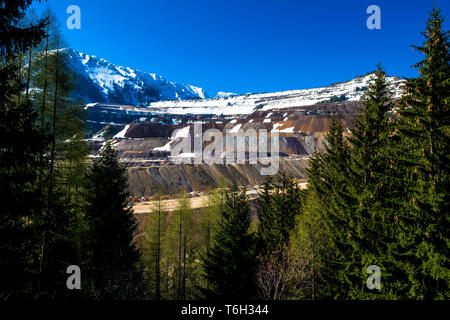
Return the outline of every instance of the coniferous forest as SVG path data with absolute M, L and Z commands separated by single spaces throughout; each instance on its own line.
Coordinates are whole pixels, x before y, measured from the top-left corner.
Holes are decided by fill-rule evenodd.
M 433 9 L 424 25 L 424 43 L 414 47 L 423 57 L 415 66 L 419 73 L 419 77 L 407 79 L 401 99 L 393 99 L 381 63 L 377 67 L 374 79 L 365 92 L 364 107 L 349 135 L 338 117 L 334 118 L 326 138 L 325 149 L 309 159 L 307 189 L 301 189 L 296 180 L 288 175 L 268 176 L 257 199 L 251 202 L 244 187 L 224 184 L 208 192 L 208 207 L 192 209 L 187 194 L 179 193 L 176 210 L 169 212 L 164 206 L 164 194 L 160 193 L 145 222 L 143 236 L 136 242 L 137 223 L 130 202 L 127 174 L 112 143 L 107 143 L 97 158 L 88 157 L 89 149 L 85 141 L 86 113 L 81 101 L 76 101 L 72 94 L 76 79 L 67 66 L 66 45 L 54 13 L 48 9 L 41 17 L 28 10 L 33 0 L 0 0 L 0 300 L 172 300 L 232 298 L 278 300 L 380 299 L 449 300 L 450 295 L 450 75 L 449 32 L 442 27 L 444 19 L 439 9 Z M 81 289 L 69 290 L 67 267 L 77 265 L 81 271 Z M 369 266 L 378 266 L 382 284 L 375 291 L 367 286 Z

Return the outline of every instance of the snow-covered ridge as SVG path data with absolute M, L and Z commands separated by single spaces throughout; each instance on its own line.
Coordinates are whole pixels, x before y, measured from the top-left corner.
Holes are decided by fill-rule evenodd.
M 364 76 L 357 77 L 349 81 L 330 85 L 326 87 L 257 94 L 250 94 L 235 96 L 230 96 L 225 99 L 210 99 L 196 100 L 174 101 L 161 101 L 148 104 L 147 109 L 158 113 L 181 114 L 207 114 L 228 115 L 249 114 L 256 110 L 266 110 L 313 105 L 319 102 L 330 101 L 360 101 L 373 78 L 374 74 L 372 73 Z M 400 98 L 402 91 L 402 87 L 405 81 L 396 77 L 388 77 L 389 86 L 394 98 Z
M 237 96 L 238 94 L 230 92 L 223 92 L 219 91 L 219 93 L 218 91 L 215 97 L 215 99 L 225 99 L 230 97 Z
M 139 106 L 147 105 L 152 102 L 164 100 L 203 99 L 208 98 L 207 93 L 201 88 L 195 86 L 182 84 L 167 80 L 160 76 L 152 73 L 148 73 L 127 67 L 116 65 L 109 62 L 104 59 L 82 53 L 72 49 L 65 49 L 69 60 L 69 65 L 76 75 L 78 85 L 75 91 L 75 96 L 82 99 L 87 103 L 99 102 L 104 103 L 123 104 Z

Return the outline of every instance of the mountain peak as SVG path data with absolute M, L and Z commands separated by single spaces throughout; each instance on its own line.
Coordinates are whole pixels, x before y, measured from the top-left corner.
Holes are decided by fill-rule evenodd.
M 200 87 L 183 84 L 167 80 L 160 76 L 153 73 L 149 73 L 128 67 L 117 65 L 96 56 L 83 53 L 69 48 L 64 49 L 68 56 L 69 60 L 69 66 L 76 75 L 78 82 L 74 95 L 88 103 L 98 102 L 103 103 L 124 104 L 140 106 L 144 106 L 156 101 L 198 99 L 203 99 L 208 98 L 206 91 Z

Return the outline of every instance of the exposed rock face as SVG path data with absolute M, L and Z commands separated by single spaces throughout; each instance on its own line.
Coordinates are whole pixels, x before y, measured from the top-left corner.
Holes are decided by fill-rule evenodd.
M 210 165 L 206 164 L 194 165 L 158 165 L 147 167 L 128 167 L 130 193 L 134 196 L 147 196 L 155 194 L 159 191 L 168 194 L 175 194 L 181 190 L 189 192 L 194 191 L 203 191 L 216 186 L 221 178 L 230 183 L 235 182 L 239 185 L 246 186 L 250 186 L 261 185 L 264 181 L 265 177 L 261 175 L 254 165 L 246 164 L 229 164 L 222 165 L 214 164 Z M 299 179 L 305 179 L 306 175 L 307 159 L 281 159 L 280 166 L 278 174 L 287 173 Z
M 225 137 L 226 132 L 240 129 L 244 131 L 254 129 L 258 133 L 263 129 L 270 135 L 277 133 L 279 137 L 279 152 L 280 158 L 278 174 L 286 173 L 298 179 L 305 179 L 309 156 L 316 151 L 322 151 L 325 138 L 333 117 L 339 118 L 349 135 L 353 121 L 363 107 L 360 102 L 343 101 L 322 103 L 311 106 L 263 111 L 259 110 L 248 115 L 231 117 L 213 117 L 187 116 L 176 124 L 166 124 L 150 122 L 135 122 L 123 127 L 121 132 L 116 135 L 115 148 L 119 153 L 122 163 L 126 165 L 128 170 L 130 191 L 133 196 L 151 196 L 159 191 L 165 194 L 175 194 L 182 190 L 189 192 L 196 191 L 203 191 L 211 187 L 215 187 L 220 179 L 249 187 L 263 184 L 266 177 L 260 174 L 256 166 L 248 163 L 242 164 L 174 164 L 171 157 L 171 152 L 187 135 L 191 140 L 191 147 L 193 151 L 194 122 L 201 122 L 203 134 L 206 130 L 213 128 L 220 130 Z M 246 149 L 246 158 L 248 161 L 248 149 Z M 203 148 L 209 143 L 204 141 Z

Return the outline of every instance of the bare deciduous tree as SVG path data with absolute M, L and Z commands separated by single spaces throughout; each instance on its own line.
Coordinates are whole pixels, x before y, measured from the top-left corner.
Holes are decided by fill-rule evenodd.
M 285 246 L 282 248 L 272 252 L 260 258 L 259 266 L 256 277 L 259 294 L 262 299 L 269 300 L 278 300 L 287 298 L 289 293 L 297 293 L 296 296 L 311 286 L 312 278 L 312 268 L 314 257 L 310 254 L 302 254 L 298 249 Z

